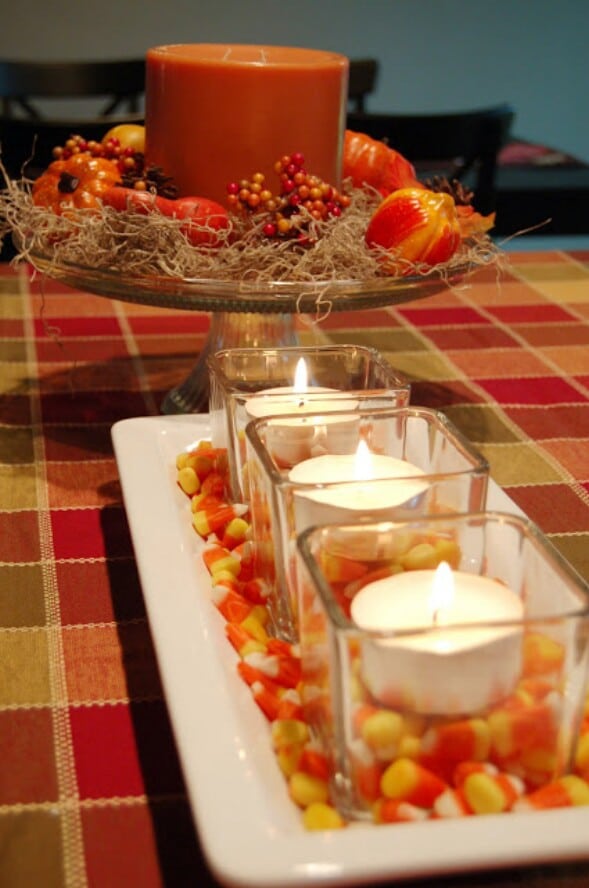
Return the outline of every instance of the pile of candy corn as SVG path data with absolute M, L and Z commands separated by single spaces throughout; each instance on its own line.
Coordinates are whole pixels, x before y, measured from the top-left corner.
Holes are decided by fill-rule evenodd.
M 190 499 L 193 529 L 205 542 L 202 558 L 211 578 L 211 601 L 224 618 L 227 638 L 239 655 L 237 669 L 270 724 L 270 741 L 294 803 L 301 808 L 304 826 L 309 830 L 338 829 L 347 825 L 330 796 L 329 763 L 306 723 L 301 700 L 301 659 L 296 645 L 272 636 L 267 605 L 268 589 L 255 574 L 248 505 L 231 503 L 228 497 L 228 467 L 226 450 L 201 440 L 192 450 L 180 453 L 176 458 L 177 484 Z M 572 773 L 534 787 L 514 773 L 501 770 L 496 764 L 483 758 L 476 719 L 463 720 L 458 727 L 448 726 L 452 736 L 436 736 L 435 742 L 453 746 L 452 765 L 443 775 L 407 751 L 387 758 L 393 735 L 398 735 L 401 715 L 371 704 L 359 705 L 355 717 L 359 739 L 370 754 L 364 764 L 360 758 L 356 764 L 358 784 L 364 788 L 374 823 L 391 823 L 582 805 L 589 805 L 589 699 L 588 695 Z

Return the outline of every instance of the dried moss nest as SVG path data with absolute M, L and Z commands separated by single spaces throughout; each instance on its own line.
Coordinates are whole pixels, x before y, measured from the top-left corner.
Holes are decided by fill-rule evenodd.
M 351 204 L 340 217 L 320 222 L 300 217 L 311 243 L 304 247 L 291 240 L 277 241 L 262 237 L 261 230 L 265 220 L 233 218 L 230 229 L 222 233 L 220 246 L 213 247 L 194 247 L 181 232 L 182 222 L 155 212 L 146 215 L 132 210 L 123 212 L 104 207 L 98 210 L 80 210 L 66 217 L 32 203 L 30 180 L 8 180 L 0 195 L 0 239 L 11 234 L 18 250 L 17 259 L 25 259 L 35 266 L 35 257 L 40 256 L 56 266 L 71 265 L 100 270 L 115 270 L 122 275 L 165 276 L 176 279 L 194 279 L 243 281 L 252 284 L 276 281 L 302 282 L 367 281 L 391 278 L 383 270 L 378 251 L 365 247 L 364 234 L 370 217 L 382 198 L 373 190 L 350 189 Z M 486 234 L 478 234 L 464 243 L 448 263 L 437 266 L 434 272 L 450 279 L 454 270 L 470 270 L 499 262 L 501 253 Z M 431 267 L 405 263 L 402 275 L 432 275 Z

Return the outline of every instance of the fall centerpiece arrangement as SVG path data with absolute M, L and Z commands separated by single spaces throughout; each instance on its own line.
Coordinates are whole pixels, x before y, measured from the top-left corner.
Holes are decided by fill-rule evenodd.
M 420 182 L 411 163 L 391 146 L 361 133 L 345 131 L 341 187 L 313 174 L 313 158 L 306 158 L 293 146 L 292 154 L 273 159 L 273 179 L 257 171 L 235 170 L 235 178 L 227 182 L 224 202 L 202 195 L 181 195 L 171 172 L 151 163 L 145 151 L 146 127 L 121 124 L 106 132 L 100 142 L 86 140 L 82 134 L 73 134 L 64 145 L 54 146 L 54 159 L 36 180 L 7 181 L 0 197 L 0 232 L 13 234 L 23 257 L 50 256 L 56 262 L 102 269 L 116 268 L 121 274 L 160 275 L 193 279 L 267 281 L 358 280 L 429 275 L 434 268 L 442 274 L 495 261 L 498 253 L 487 233 L 493 226 L 493 215 L 481 216 L 473 206 L 473 193 L 446 179 Z

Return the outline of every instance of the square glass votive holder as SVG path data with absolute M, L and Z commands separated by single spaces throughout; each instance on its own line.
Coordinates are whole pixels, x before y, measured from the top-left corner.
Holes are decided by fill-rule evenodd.
M 289 466 L 275 456 L 277 449 L 282 456 L 283 432 L 289 417 L 258 419 L 246 426 L 247 467 L 250 487 L 250 510 L 256 575 L 266 583 L 269 609 L 275 632 L 286 640 L 297 641 L 298 605 L 294 580 L 295 537 L 311 525 L 404 519 L 431 513 L 480 511 L 485 505 L 489 465 L 443 414 L 425 407 L 364 407 L 361 402 L 357 410 L 307 416 L 307 426 L 321 442 L 321 452 Z M 357 460 L 364 448 L 368 463 L 360 466 L 359 481 Z
M 403 795 L 403 787 L 417 779 L 417 806 L 438 817 L 458 816 L 465 799 L 471 813 L 496 813 L 510 809 L 521 795 L 537 789 L 571 770 L 584 705 L 589 657 L 589 588 L 529 520 L 505 514 L 489 513 L 425 518 L 419 521 L 310 528 L 297 539 L 303 705 L 313 738 L 327 759 L 333 800 L 348 819 L 380 819 L 390 801 Z M 487 786 L 496 779 L 496 794 L 475 792 L 482 773 Z
M 276 413 L 308 412 L 314 403 L 320 411 L 348 409 L 351 404 L 377 395 L 389 397 L 390 406 L 406 406 L 410 398 L 410 384 L 374 349 L 353 345 L 326 345 L 322 346 L 269 348 L 232 348 L 219 351 L 208 358 L 210 385 L 209 407 L 213 445 L 227 447 L 232 497 L 237 501 L 248 501 L 248 482 L 244 471 L 245 453 L 244 428 L 251 420 Z M 304 374 L 302 381 L 297 375 L 304 361 Z

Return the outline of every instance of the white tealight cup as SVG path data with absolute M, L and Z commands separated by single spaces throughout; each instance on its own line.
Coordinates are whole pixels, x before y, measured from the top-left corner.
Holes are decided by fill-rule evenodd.
M 344 417 L 340 416 L 330 417 L 330 413 L 356 410 L 359 401 L 341 397 L 342 393 L 337 390 L 320 387 L 314 387 L 301 391 L 294 387 L 280 387 L 262 391 L 249 398 L 245 405 L 248 420 L 267 418 L 272 421 L 266 426 L 266 447 L 279 467 L 288 468 L 308 458 L 314 453 L 345 447 L 346 431 L 358 419 L 353 416 Z M 329 400 L 323 396 L 329 393 L 333 395 Z
M 360 629 L 390 633 L 390 638 L 364 640 L 361 645 L 361 674 L 370 693 L 384 705 L 423 714 L 455 716 L 480 712 L 508 696 L 520 678 L 522 665 L 522 628 L 523 606 L 520 598 L 504 584 L 489 577 L 463 572 L 453 572 L 444 563 L 436 570 L 408 571 L 381 579 L 367 585 L 358 592 L 351 603 L 351 617 Z M 452 592 L 447 606 L 436 607 L 433 597 L 436 580 L 440 581 L 442 567 L 449 573 L 441 580 L 452 584 Z
M 351 523 L 361 515 L 364 520 L 379 521 L 393 510 L 403 506 L 404 514 L 416 509 L 429 486 L 424 473 L 420 468 L 404 460 L 380 454 L 370 454 L 368 477 L 356 479 L 357 454 L 325 454 L 301 462 L 289 471 L 289 481 L 296 485 L 300 485 L 300 489 L 295 489 L 295 519 L 297 531 L 301 531 L 312 525 L 344 523 Z

